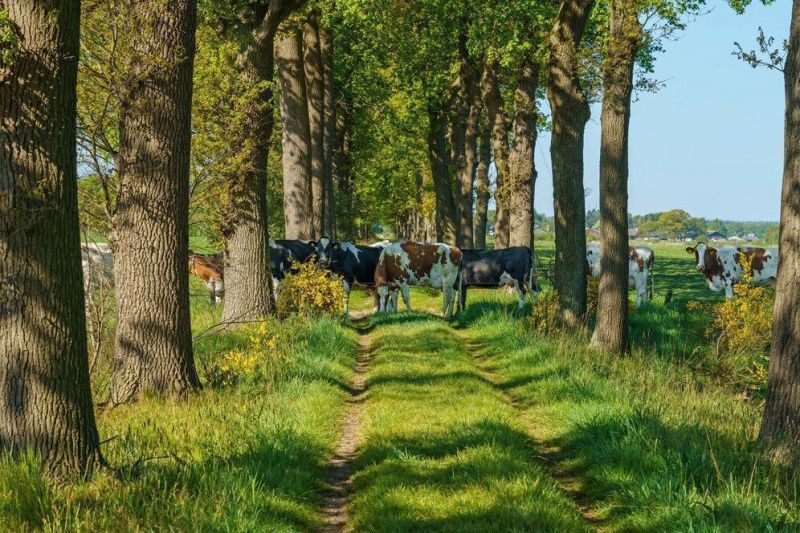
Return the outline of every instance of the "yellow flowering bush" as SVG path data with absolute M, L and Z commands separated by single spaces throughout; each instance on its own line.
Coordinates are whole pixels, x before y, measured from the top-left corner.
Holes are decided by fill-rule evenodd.
M 213 387 L 232 385 L 237 383 L 258 381 L 272 387 L 284 372 L 291 355 L 298 346 L 302 345 L 304 341 L 296 338 L 303 329 L 301 324 L 291 324 L 281 323 L 273 319 L 261 321 L 245 328 L 248 336 L 247 348 L 240 350 L 233 350 L 224 354 L 221 359 L 206 370 L 208 382 Z
M 343 309 L 344 290 L 340 280 L 332 276 L 325 270 L 312 262 L 294 264 L 295 272 L 286 276 L 280 286 L 276 305 L 278 318 L 285 318 L 294 314 L 305 317 L 341 313 Z

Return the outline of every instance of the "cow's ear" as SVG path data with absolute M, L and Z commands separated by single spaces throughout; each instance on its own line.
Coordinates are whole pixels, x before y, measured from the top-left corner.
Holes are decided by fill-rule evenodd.
M 697 251 L 696 250 L 694 247 L 687 247 L 686 250 L 688 253 L 693 254 Z
M 316 242 L 318 241 L 311 240 L 309 242 L 308 240 L 308 245 L 312 247 L 316 247 L 318 243 Z
M 334 242 L 332 246 L 333 249 L 340 249 L 341 247 L 340 243 L 338 242 Z

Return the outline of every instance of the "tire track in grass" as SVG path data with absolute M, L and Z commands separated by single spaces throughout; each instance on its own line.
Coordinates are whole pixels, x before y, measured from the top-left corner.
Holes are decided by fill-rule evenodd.
M 349 507 L 349 526 L 356 530 L 426 531 L 584 531 L 591 529 L 573 502 L 558 486 L 544 466 L 517 412 L 504 396 L 482 373 L 476 360 L 449 324 L 430 315 L 419 313 L 402 313 L 375 319 L 369 382 L 369 395 L 362 406 L 362 434 L 354 479 L 354 491 Z
M 592 510 L 583 492 L 583 484 L 579 478 L 568 473 L 561 467 L 558 457 L 560 451 L 558 447 L 546 443 L 537 437 L 538 433 L 535 422 L 531 419 L 529 413 L 519 405 L 519 401 L 513 394 L 504 388 L 502 379 L 486 367 L 486 358 L 479 355 L 482 347 L 473 340 L 461 334 L 460 337 L 464 345 L 476 361 L 477 366 L 485 380 L 492 385 L 495 390 L 504 397 L 506 401 L 515 411 L 519 419 L 523 421 L 527 429 L 527 433 L 532 444 L 537 450 L 542 462 L 562 492 L 571 499 L 581 514 L 588 527 L 596 531 L 604 531 L 602 524 L 602 517 Z
M 356 361 L 355 372 L 348 401 L 349 407 L 341 426 L 341 437 L 333 456 L 329 461 L 326 482 L 328 488 L 323 495 L 323 504 L 321 509 L 323 514 L 323 525 L 320 529 L 321 532 L 334 533 L 345 531 L 348 520 L 347 508 L 352 490 L 353 463 L 356 458 L 360 432 L 360 406 L 365 396 L 367 371 L 370 361 L 370 348 L 371 344 L 369 333 L 362 331 L 359 336 L 359 353 Z

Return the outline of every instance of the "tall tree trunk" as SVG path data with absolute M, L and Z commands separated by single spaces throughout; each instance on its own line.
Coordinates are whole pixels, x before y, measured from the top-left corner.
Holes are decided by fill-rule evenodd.
M 613 353 L 623 354 L 628 348 L 628 288 L 629 266 L 628 214 L 628 162 L 629 128 L 633 82 L 633 70 L 637 53 L 642 37 L 642 27 L 638 20 L 636 6 L 625 0 L 612 0 L 610 8 L 610 28 L 608 53 L 603 66 L 604 95 L 603 99 L 600 168 L 600 203 L 602 226 L 602 253 L 596 325 L 591 341 L 591 347 Z
M 302 48 L 302 29 L 296 21 L 287 21 L 279 32 L 275 48 L 275 59 L 280 96 L 282 134 L 285 231 L 286 238 L 307 240 L 313 238 L 314 234 L 312 211 L 311 146 L 307 95 Z
M 323 68 L 324 92 L 323 98 L 324 104 L 323 174 L 325 193 L 325 203 L 323 232 L 333 238 L 337 238 L 336 217 L 336 200 L 334 186 L 334 153 L 336 142 L 336 98 L 334 80 L 334 54 L 332 30 L 322 24 L 319 29 L 320 46 Z
M 0 168 L 0 365 L 0 390 L 3 396 L 0 411 L 0 448 L 16 453 L 32 448 L 52 474 L 64 477 L 87 474 L 100 462 L 99 442 L 91 400 L 78 219 L 76 161 L 76 96 L 80 10 L 78 0 L 60 2 L 8 0 L 0 4 L 6 10 L 20 41 L 16 55 L 0 66 Z
M 784 70 L 786 111 L 785 116 L 785 126 L 784 167 L 780 232 L 780 259 L 774 309 L 774 321 L 768 377 L 768 388 L 763 420 L 759 438 L 771 454 L 781 461 L 794 462 L 800 455 L 800 0 L 795 0 L 793 4 L 788 49 Z
M 533 247 L 533 200 L 536 175 L 534 158 L 537 129 L 536 93 L 538 88 L 539 64 L 531 58 L 520 65 L 515 96 L 514 140 L 509 160 L 509 177 L 510 211 L 509 218 L 510 233 L 509 245 Z
M 460 94 L 463 101 L 464 114 L 463 123 L 464 128 L 461 159 L 464 166 L 458 165 L 457 183 L 458 187 L 457 208 L 459 216 L 458 240 L 463 248 L 474 248 L 473 211 L 473 195 L 477 164 L 477 143 L 481 106 L 480 93 L 476 71 L 470 61 L 466 44 L 466 34 L 461 34 L 459 41 L 460 67 Z
M 567 326 L 575 326 L 583 323 L 586 311 L 586 285 L 585 256 L 586 252 L 585 223 L 585 202 L 583 180 L 584 165 L 583 160 L 584 130 L 590 115 L 589 105 L 580 84 L 578 65 L 578 54 L 582 35 L 594 0 L 562 0 L 556 21 L 549 37 L 549 50 L 547 94 L 552 115 L 551 153 L 554 187 L 554 216 L 556 255 L 556 263 L 554 285 L 558 294 L 560 321 Z
M 271 83 L 274 69 L 273 48 L 275 34 L 280 23 L 294 7 L 291 2 L 272 1 L 266 15 L 237 59 L 241 80 L 246 86 L 256 88 L 256 97 L 247 103 L 241 115 L 246 125 L 242 130 L 246 137 L 236 141 L 247 151 L 243 155 L 244 169 L 226 179 L 228 204 L 224 207 L 225 217 L 223 232 L 225 248 L 225 295 L 223 323 L 234 324 L 268 316 L 273 308 L 272 276 L 269 266 L 269 242 L 267 204 L 267 186 L 268 158 L 274 124 Z
M 447 134 L 447 114 L 439 105 L 429 104 L 428 109 L 429 124 L 428 133 L 428 142 L 429 156 L 435 191 L 436 209 L 436 223 L 437 241 L 442 242 L 455 243 L 457 238 L 455 204 L 453 199 L 448 150 L 446 138 Z
M 508 121 L 504 112 L 504 105 L 497 78 L 497 70 L 499 66 L 496 62 L 492 63 L 487 62 L 484 67 L 481 83 L 482 96 L 492 133 L 492 144 L 496 173 L 496 180 L 495 201 L 496 205 L 495 224 L 495 248 L 507 248 L 509 244 L 509 195 L 506 183 L 509 177 L 509 150 L 507 137 L 509 129 Z
M 450 153 L 448 169 L 451 175 L 450 182 L 456 187 L 451 187 L 451 194 L 453 198 L 455 233 L 455 241 L 449 241 L 459 247 L 463 246 L 462 239 L 462 219 L 467 214 L 462 212 L 462 206 L 460 194 L 462 180 L 466 178 L 466 164 L 465 133 L 468 111 L 467 102 L 460 91 L 454 91 L 452 109 L 450 114 L 447 134 L 445 140 L 450 149 Z M 471 211 L 471 204 L 468 209 Z
M 318 13 L 313 9 L 307 17 L 303 26 L 303 61 L 307 91 L 307 103 L 309 119 L 310 141 L 310 162 L 312 207 L 311 211 L 312 221 L 312 236 L 317 239 L 323 234 L 326 204 L 325 200 L 324 151 L 324 76 L 319 34 Z
M 474 242 L 475 248 L 482 249 L 486 248 L 487 215 L 490 196 L 490 183 L 488 174 L 491 161 L 491 125 L 488 119 L 488 113 L 484 110 L 481 117 L 481 124 L 479 138 L 478 161 L 476 172 L 476 207 L 474 219 L 475 226 L 474 235 Z
M 355 203 L 351 172 L 352 163 L 350 154 L 351 138 L 351 125 L 352 103 L 349 95 L 345 92 L 338 101 L 336 115 L 336 140 L 334 152 L 334 177 L 338 187 L 340 201 L 339 221 L 341 233 L 340 238 L 348 240 L 355 240 L 356 235 L 355 218 Z
M 196 6 L 195 0 L 175 0 L 168 10 L 154 10 L 153 3 L 143 0 L 133 4 L 132 14 L 137 20 L 139 31 L 133 36 L 131 66 L 138 82 L 125 89 L 120 110 L 120 148 L 118 158 L 119 189 L 117 209 L 114 219 L 115 247 L 115 275 L 118 319 L 113 372 L 110 385 L 110 403 L 115 404 L 131 401 L 148 392 L 180 397 L 200 386 L 194 365 L 190 319 L 187 261 L 188 253 L 188 215 L 192 80 L 195 45 Z

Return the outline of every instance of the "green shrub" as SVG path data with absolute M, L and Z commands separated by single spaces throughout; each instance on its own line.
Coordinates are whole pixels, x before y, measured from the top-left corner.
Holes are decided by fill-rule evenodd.
M 294 314 L 306 317 L 340 313 L 343 311 L 343 304 L 344 290 L 340 280 L 332 276 L 322 268 L 311 262 L 294 264 L 296 271 L 286 276 L 280 286 L 277 303 L 277 313 L 280 318 L 284 318 Z

